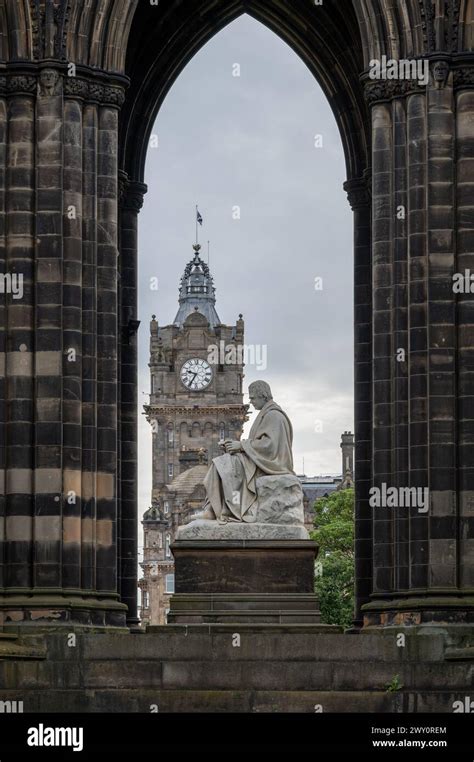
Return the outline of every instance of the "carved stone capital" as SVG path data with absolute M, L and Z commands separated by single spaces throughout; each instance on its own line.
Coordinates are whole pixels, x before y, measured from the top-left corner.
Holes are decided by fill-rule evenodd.
M 60 64 L 56 66 L 56 62 L 52 61 L 50 66 L 42 67 L 35 65 L 23 72 L 17 68 L 13 71 L 7 71 L 0 76 L 0 95 L 7 95 L 24 94 L 45 96 L 50 95 L 58 95 L 63 91 L 65 97 L 71 97 L 108 106 L 120 108 L 125 99 L 125 86 L 119 83 L 111 84 L 80 76 L 72 77 L 64 75 L 64 67 Z
M 144 201 L 144 197 L 148 189 L 146 184 L 136 181 L 130 181 L 125 173 L 120 173 L 119 178 L 120 200 L 120 207 L 138 213 L 142 208 Z
M 83 99 L 87 101 L 96 102 L 102 105 L 106 105 L 115 106 L 119 108 L 123 105 L 125 98 L 124 88 L 119 85 L 107 85 L 100 82 L 88 80 L 81 77 L 65 77 L 64 82 L 64 92 L 65 96 Z
M 352 179 L 345 182 L 343 187 L 347 194 L 349 203 L 353 211 L 360 208 L 370 206 L 371 198 L 369 187 L 369 181 L 368 177 L 364 176 L 365 177 Z
M 66 77 L 64 85 L 64 94 L 67 96 L 71 96 L 82 99 L 87 99 L 89 92 L 89 86 L 86 80 L 81 79 L 76 77 Z
M 379 102 L 388 101 L 394 98 L 403 97 L 416 93 L 421 93 L 426 92 L 426 88 L 419 85 L 417 80 L 405 79 L 397 79 L 389 80 L 385 79 L 383 80 L 371 80 L 366 82 L 364 89 L 365 98 L 369 106 Z
M 453 70 L 453 83 L 454 89 L 470 89 L 474 87 L 474 61 L 473 63 L 457 67 Z
M 37 91 L 37 77 L 29 74 L 13 74 L 5 76 L 5 87 L 6 93 L 10 95 L 21 94 L 35 95 Z

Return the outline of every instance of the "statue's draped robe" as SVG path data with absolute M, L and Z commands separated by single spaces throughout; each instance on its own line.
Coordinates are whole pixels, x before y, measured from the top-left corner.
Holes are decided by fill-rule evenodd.
M 292 442 L 293 434 L 291 423 L 284 411 L 271 399 L 262 408 L 252 426 L 247 440 L 242 440 L 242 452 L 233 455 L 225 454 L 214 459 L 204 480 L 207 496 L 205 508 L 211 507 L 217 519 L 225 521 L 237 521 L 254 522 L 257 505 L 256 481 L 259 476 L 270 475 L 293 474 Z

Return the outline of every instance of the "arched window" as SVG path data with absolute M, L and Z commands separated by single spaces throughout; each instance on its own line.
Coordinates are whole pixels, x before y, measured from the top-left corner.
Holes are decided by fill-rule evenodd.
M 173 594 L 175 591 L 175 575 L 172 573 L 166 575 L 165 580 L 165 592 L 168 594 Z

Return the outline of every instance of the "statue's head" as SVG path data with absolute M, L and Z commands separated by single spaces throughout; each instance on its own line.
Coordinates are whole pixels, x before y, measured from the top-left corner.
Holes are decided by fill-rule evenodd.
M 268 383 L 264 381 L 256 381 L 249 385 L 249 394 L 250 402 L 256 410 L 262 409 L 266 402 L 273 399 L 270 387 Z

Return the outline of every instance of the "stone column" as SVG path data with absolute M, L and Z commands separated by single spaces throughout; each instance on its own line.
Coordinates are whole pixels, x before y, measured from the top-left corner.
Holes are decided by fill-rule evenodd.
M 457 578 L 460 589 L 470 595 L 474 607 L 474 387 L 474 67 L 471 61 L 469 66 L 461 66 L 454 74 L 455 83 L 456 135 L 456 194 L 457 198 L 456 219 L 456 272 L 472 279 L 470 289 L 457 294 L 456 359 L 458 373 L 456 390 L 458 395 L 457 418 L 458 452 L 459 525 L 456 540 L 460 561 Z
M 354 370 L 355 454 L 354 472 L 355 476 L 355 604 L 354 627 L 358 629 L 362 626 L 361 606 L 369 601 L 372 588 L 372 519 L 368 502 L 368 497 L 372 475 L 372 387 L 370 381 L 372 370 L 371 362 L 372 352 L 372 300 L 371 231 L 370 227 L 371 217 L 370 182 L 368 176 L 348 181 L 344 185 L 354 216 L 354 291 L 355 359 Z
M 472 528 L 469 513 L 469 459 L 471 411 L 467 399 L 469 374 L 473 324 L 469 312 L 470 294 L 459 298 L 453 291 L 454 269 L 464 269 L 472 254 L 472 242 L 467 232 L 471 215 L 472 133 L 471 92 L 458 92 L 455 106 L 455 76 L 445 61 L 432 63 L 429 86 L 402 80 L 367 85 L 373 125 L 373 239 L 374 331 L 373 376 L 374 418 L 373 485 L 382 501 L 372 505 L 374 582 L 370 603 L 362 607 L 367 626 L 437 623 L 465 623 L 474 621 L 474 607 L 469 540 Z M 458 221 L 458 261 L 453 233 L 457 203 Z M 458 187 L 455 191 L 455 156 L 458 160 Z M 390 496 L 381 497 L 384 489 L 391 490 Z
M 6 394 L 6 330 L 0 330 L 0 595 L 5 583 L 5 548 L 6 500 L 5 490 L 7 417 Z M 0 78 L 1 85 L 0 106 L 0 272 L 7 273 L 6 250 L 6 223 L 5 188 L 7 133 L 7 105 L 5 95 L 6 78 Z M 7 299 L 6 294 L 0 292 L 0 326 L 6 326 L 7 316 Z
M 98 122 L 97 105 L 84 102 L 82 110 L 82 162 L 83 166 L 82 187 L 82 384 L 81 435 L 82 440 L 81 507 L 81 588 L 96 590 L 96 540 L 97 528 L 96 524 L 97 488 L 96 480 L 97 464 L 97 302 L 96 275 L 97 247 L 97 140 Z
M 100 107 L 98 111 L 97 154 L 97 376 L 97 522 L 96 545 L 96 580 L 97 590 L 117 591 L 117 513 L 118 431 L 118 347 L 117 324 L 118 314 L 117 301 L 118 251 L 118 168 L 117 164 L 118 148 L 118 114 L 114 108 Z
M 138 455 L 137 451 L 138 429 L 138 419 L 137 369 L 138 363 L 137 340 L 138 245 L 137 228 L 138 216 L 148 186 L 142 183 L 129 181 L 123 172 L 121 176 L 120 215 L 120 259 L 119 263 L 120 281 L 119 291 L 120 329 L 120 399 L 119 418 L 120 440 L 119 493 L 120 505 L 119 542 L 119 567 L 121 600 L 128 605 L 127 624 L 135 627 L 139 621 L 137 614 L 137 600 L 138 492 Z
M 73 566 L 74 557 L 69 551 L 70 533 L 64 533 L 63 521 L 66 513 L 68 483 L 63 456 L 69 441 L 67 400 L 71 397 L 69 374 L 76 363 L 67 362 L 67 329 L 69 298 L 67 283 L 63 286 L 67 271 L 68 248 L 64 239 L 65 230 L 63 152 L 64 129 L 62 79 L 56 69 L 46 67 L 39 75 L 36 103 L 35 135 L 32 136 L 33 157 L 32 162 L 31 194 L 36 204 L 33 256 L 36 260 L 33 274 L 34 294 L 34 324 L 33 367 L 34 387 L 31 425 L 34 438 L 34 509 L 32 533 L 31 585 L 38 595 L 45 596 L 62 589 L 64 580 L 63 555 L 67 566 Z
M 33 526 L 35 511 L 34 449 L 35 445 L 33 422 L 35 389 L 34 370 L 35 352 L 45 348 L 37 345 L 34 328 L 35 278 L 35 198 L 34 191 L 35 169 L 35 100 L 37 88 L 37 78 L 26 74 L 10 77 L 6 80 L 8 139 L 6 154 L 5 194 L 6 207 L 6 272 L 24 279 L 21 298 L 14 299 L 12 293 L 6 296 L 7 312 L 3 327 L 6 334 L 5 383 L 6 398 L 5 521 L 5 562 L 4 589 L 13 591 L 24 590 L 29 593 L 34 583 L 34 561 Z M 39 489 L 46 489 L 39 474 L 38 483 Z
M 41 626 L 124 627 L 126 607 L 120 600 L 117 567 L 118 492 L 117 483 L 119 445 L 117 423 L 118 333 L 117 289 L 118 263 L 118 114 L 124 88 L 87 71 L 68 78 L 63 65 L 53 61 L 27 67 L 29 72 L 0 78 L 7 104 L 8 144 L 3 152 L 4 124 L 0 129 L 0 178 L 6 182 L 0 191 L 0 222 L 4 187 L 8 217 L 5 239 L 0 238 L 6 245 L 6 271 L 23 274 L 23 295 L 17 302 L 10 294 L 0 304 L 6 330 L 0 331 L 0 425 L 3 436 L 0 448 L 0 482 L 0 562 L 4 573 L 0 583 L 0 622 L 6 628 Z
M 82 103 L 68 97 L 64 102 L 64 180 L 64 200 L 63 305 L 63 366 L 62 439 L 64 470 L 63 475 L 63 538 L 62 561 L 64 588 L 80 589 L 82 572 L 82 504 L 83 494 L 82 471 L 83 467 L 82 456 L 83 443 L 82 434 L 82 387 L 83 367 L 82 344 L 82 299 L 83 277 L 82 268 L 83 254 L 82 247 L 83 225 L 83 138 Z

